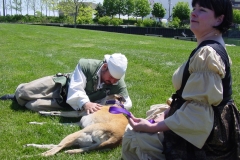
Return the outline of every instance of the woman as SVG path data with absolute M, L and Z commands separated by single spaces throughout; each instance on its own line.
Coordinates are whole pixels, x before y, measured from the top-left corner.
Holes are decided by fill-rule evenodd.
M 133 159 L 149 160 L 160 159 L 167 159 L 171 160 L 178 159 L 200 160 L 209 159 L 233 160 L 240 159 L 240 149 L 239 144 L 240 140 L 239 125 L 239 113 L 231 97 L 232 93 L 231 80 L 231 74 L 230 69 L 231 61 L 227 54 L 222 34 L 229 29 L 232 23 L 232 5 L 230 0 L 193 0 L 192 5 L 193 9 L 190 20 L 190 27 L 197 39 L 197 48 L 192 51 L 188 61 L 178 68 L 173 75 L 173 82 L 176 92 L 172 97 L 173 100 L 169 108 L 165 104 L 160 108 L 168 108 L 155 118 L 155 123 L 150 123 L 147 119 L 135 118 L 132 114 L 132 118 L 129 118 L 129 124 L 123 137 L 122 156 L 124 160 Z M 150 117 L 156 116 L 154 112 Z

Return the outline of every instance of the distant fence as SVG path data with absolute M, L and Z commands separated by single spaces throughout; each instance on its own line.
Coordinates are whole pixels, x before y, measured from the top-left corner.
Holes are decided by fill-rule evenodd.
M 87 29 L 92 30 L 96 30 L 109 32 L 113 32 L 129 34 L 145 35 L 150 34 L 156 35 L 160 35 L 163 37 L 172 37 L 172 38 L 176 36 L 183 36 L 183 32 L 188 37 L 193 37 L 194 35 L 190 29 L 176 29 L 168 28 L 150 27 L 145 27 L 127 26 L 128 25 L 120 26 L 109 26 L 91 25 L 77 25 L 76 28 Z M 222 35 L 224 36 L 222 37 L 236 38 L 240 38 L 240 31 L 237 31 L 233 30 L 235 31 L 228 31 Z M 58 26 L 63 27 L 74 28 L 74 25 L 64 24 L 54 24 L 50 23 L 52 24 L 45 24 L 43 25 L 52 26 Z

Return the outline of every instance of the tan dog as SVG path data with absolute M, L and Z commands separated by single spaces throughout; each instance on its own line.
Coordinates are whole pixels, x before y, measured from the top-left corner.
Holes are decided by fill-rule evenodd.
M 46 148 L 51 149 L 41 154 L 43 156 L 50 156 L 55 154 L 64 148 L 68 147 L 77 146 L 79 149 L 68 150 L 64 153 L 79 153 L 94 150 L 96 149 L 111 148 L 118 146 L 121 142 L 126 126 L 128 122 L 127 118 L 122 114 L 115 114 L 109 113 L 109 109 L 111 105 L 105 105 L 98 111 L 88 115 L 83 116 L 81 120 L 81 126 L 84 127 L 82 130 L 78 131 L 67 136 L 57 145 L 48 145 L 28 144 L 24 146 L 31 146 L 41 148 Z M 124 98 L 114 94 L 114 99 L 117 103 L 113 106 L 119 107 L 123 102 Z

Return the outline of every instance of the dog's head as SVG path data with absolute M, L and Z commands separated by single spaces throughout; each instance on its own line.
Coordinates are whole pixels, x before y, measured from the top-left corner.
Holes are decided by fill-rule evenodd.
M 106 96 L 103 100 L 102 98 L 101 104 L 103 105 L 116 104 L 124 104 L 122 103 L 126 102 L 125 98 L 122 96 L 118 94 L 114 94 Z
M 114 95 L 109 95 L 108 97 L 109 99 L 113 99 L 117 100 L 122 104 L 127 101 L 125 100 L 126 99 L 122 96 L 118 94 L 112 94 Z
M 114 94 L 106 96 L 106 101 L 112 100 L 116 100 L 120 102 L 122 105 L 125 101 L 126 102 L 125 98 L 122 96 L 118 94 Z

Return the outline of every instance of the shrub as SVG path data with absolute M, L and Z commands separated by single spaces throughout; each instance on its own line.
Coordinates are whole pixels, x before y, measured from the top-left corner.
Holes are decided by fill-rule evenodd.
M 109 25 L 110 23 L 111 18 L 107 16 L 105 16 L 98 19 L 98 24 L 101 24 L 105 26 Z
M 123 19 L 123 24 L 128 25 L 133 25 L 137 23 L 136 19 L 132 18 L 129 18 L 129 20 L 127 19 Z
M 184 29 L 189 29 L 190 28 L 190 24 L 185 24 L 180 27 Z
M 135 25 L 139 27 L 144 27 L 143 22 L 140 20 L 139 19 Z
M 5 22 L 13 22 L 13 19 L 12 21 L 13 17 L 14 16 L 9 15 L 6 15 L 5 18 Z
M 93 22 L 93 20 L 88 18 L 89 17 L 77 17 L 77 23 L 80 24 L 92 24 Z
M 114 26 L 118 26 L 122 24 L 123 24 L 123 20 L 118 18 L 113 18 L 110 20 L 110 24 L 112 24 Z
M 169 23 L 169 28 L 179 28 L 181 20 L 180 22 L 180 19 L 177 17 L 176 17 L 170 22 Z
M 147 18 L 143 20 L 143 26 L 147 27 L 151 27 L 155 25 L 153 24 L 157 23 L 153 20 L 149 18 Z

